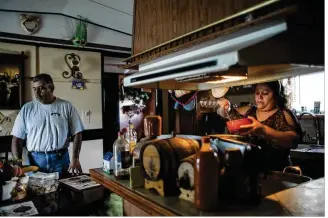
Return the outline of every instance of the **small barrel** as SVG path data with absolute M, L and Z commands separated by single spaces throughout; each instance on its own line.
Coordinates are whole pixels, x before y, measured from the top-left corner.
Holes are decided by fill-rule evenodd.
M 164 181 L 168 179 L 176 179 L 177 175 L 177 171 L 180 164 L 181 160 L 191 155 L 195 154 L 199 151 L 200 147 L 199 143 L 196 140 L 184 138 L 174 137 L 173 138 L 154 140 L 145 144 L 140 151 L 140 159 L 141 169 L 143 174 L 145 178 L 151 181 L 157 181 L 161 179 Z
M 184 189 L 187 190 L 192 190 L 194 187 L 194 166 L 195 154 L 194 154 L 182 160 L 178 169 L 178 175 L 179 183 L 179 187 Z

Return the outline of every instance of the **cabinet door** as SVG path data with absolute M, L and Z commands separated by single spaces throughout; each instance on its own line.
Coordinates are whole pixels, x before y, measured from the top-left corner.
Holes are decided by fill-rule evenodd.
M 212 23 L 265 1 L 266 0 L 135 0 L 134 4 L 133 33 L 133 54 L 137 54 L 165 42 Z
M 124 199 L 123 202 L 123 215 L 126 216 L 151 216 L 151 214 L 150 214 L 145 211 L 141 209 L 135 205 Z

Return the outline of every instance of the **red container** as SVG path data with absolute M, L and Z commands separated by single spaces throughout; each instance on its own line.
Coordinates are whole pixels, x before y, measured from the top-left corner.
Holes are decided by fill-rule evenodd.
M 243 118 L 241 119 L 240 119 L 229 121 L 226 123 L 228 131 L 232 134 L 237 133 L 240 131 L 240 126 L 245 125 L 247 125 L 252 124 L 252 120 L 251 120 L 247 118 Z

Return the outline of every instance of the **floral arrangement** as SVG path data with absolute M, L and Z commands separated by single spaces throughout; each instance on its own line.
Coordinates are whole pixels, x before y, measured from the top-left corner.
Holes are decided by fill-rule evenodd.
M 122 103 L 125 101 L 131 101 L 134 103 L 131 105 L 126 105 L 121 108 L 124 115 L 125 113 L 130 118 L 134 116 L 135 114 L 139 114 L 143 111 L 146 106 L 146 102 L 148 101 L 150 97 L 150 93 L 145 92 L 141 91 L 141 89 L 128 88 L 124 88 L 122 84 L 120 91 L 119 92 L 119 98 Z
M 125 100 L 130 100 L 134 102 L 134 104 L 139 105 L 145 105 L 145 102 L 150 98 L 149 93 L 145 92 L 142 92 L 141 89 L 127 88 L 125 88 L 122 86 L 119 93 L 119 98 L 122 102 Z

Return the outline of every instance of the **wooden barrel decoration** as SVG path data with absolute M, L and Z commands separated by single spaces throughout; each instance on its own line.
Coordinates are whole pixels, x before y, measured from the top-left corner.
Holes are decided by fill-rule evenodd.
M 146 180 L 151 181 L 157 181 L 162 180 L 165 187 L 163 187 L 165 195 L 178 195 L 177 176 L 177 171 L 180 164 L 181 160 L 191 155 L 195 154 L 199 151 L 200 147 L 199 143 L 195 140 L 186 138 L 172 137 L 174 138 L 161 139 L 152 141 L 147 143 L 141 148 L 140 155 L 140 159 L 141 169 L 144 176 Z
M 178 175 L 179 183 L 179 187 L 182 188 L 186 190 L 190 190 L 194 189 L 194 165 L 195 155 L 192 155 L 182 160 L 178 169 Z

